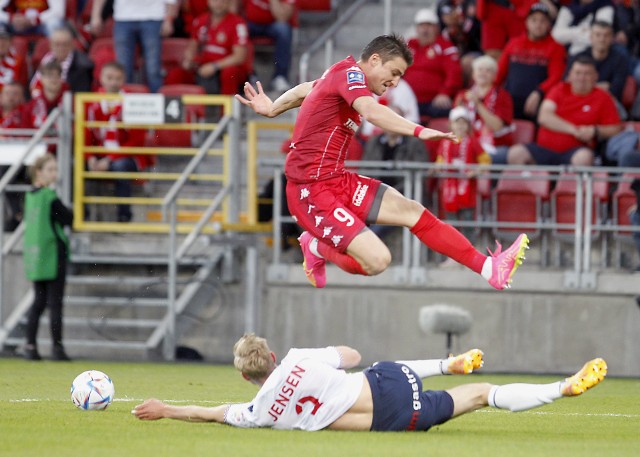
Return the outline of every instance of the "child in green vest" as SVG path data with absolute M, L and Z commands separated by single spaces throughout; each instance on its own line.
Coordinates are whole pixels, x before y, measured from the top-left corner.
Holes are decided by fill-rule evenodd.
M 24 215 L 25 229 L 23 254 L 26 277 L 34 283 L 34 301 L 28 316 L 26 335 L 25 358 L 29 360 L 42 360 L 37 350 L 36 339 L 40 318 L 47 307 L 49 311 L 51 334 L 53 343 L 52 360 L 69 360 L 62 344 L 62 313 L 63 297 L 66 278 L 66 269 L 69 252 L 68 239 L 63 230 L 63 225 L 72 225 L 73 213 L 59 199 L 53 187 L 58 177 L 57 159 L 49 153 L 36 159 L 29 171 L 34 188 L 26 194 Z

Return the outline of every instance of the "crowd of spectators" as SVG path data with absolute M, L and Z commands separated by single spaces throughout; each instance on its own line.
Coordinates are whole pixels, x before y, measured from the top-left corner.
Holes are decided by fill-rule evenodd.
M 640 100 L 635 89 L 640 78 L 640 8 L 638 0 L 439 0 L 434 7 L 417 10 L 414 16 L 415 34 L 407 39 L 415 58 L 402 83 L 380 99 L 409 117 L 426 125 L 436 118 L 447 119 L 452 108 L 464 107 L 474 137 L 494 163 L 533 163 L 614 164 L 605 154 L 607 140 L 623 130 L 625 120 L 640 120 Z M 165 84 L 198 84 L 211 94 L 234 94 L 252 74 L 255 43 L 269 43 L 273 48 L 273 70 L 268 88 L 279 94 L 291 87 L 290 78 L 294 28 L 298 26 L 298 0 L 114 0 L 40 1 L 0 0 L 0 78 L 1 122 L 3 128 L 36 128 L 57 104 L 63 91 L 131 91 L 136 83 L 155 93 Z M 367 150 L 368 139 L 390 149 L 384 133 L 365 123 L 359 133 L 358 155 Z M 538 134 L 530 144 L 514 144 L 515 119 L 532 122 Z M 103 68 L 109 73 L 123 72 L 124 77 L 118 89 L 105 87 Z M 115 119 L 119 108 L 112 106 L 92 109 L 93 116 Z M 89 170 L 121 169 L 112 156 L 108 165 L 94 157 Z M 162 53 L 170 40 L 181 45 L 173 63 Z M 104 146 L 104 132 L 91 131 L 88 139 Z M 139 170 L 146 165 L 132 158 L 123 169 Z M 126 206 L 119 213 L 119 220 L 131 219 Z M 427 156 L 434 160 L 439 153 L 434 149 Z M 118 138 L 113 144 L 129 141 Z M 137 132 L 127 132 L 134 139 Z

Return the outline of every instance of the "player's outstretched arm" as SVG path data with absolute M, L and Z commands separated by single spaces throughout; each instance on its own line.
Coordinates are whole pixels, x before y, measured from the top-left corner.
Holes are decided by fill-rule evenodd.
M 180 406 L 170 405 L 156 399 L 149 399 L 133 408 L 132 414 L 141 420 L 157 420 L 165 418 L 180 420 L 191 422 L 213 422 L 224 423 L 225 412 L 230 405 L 222 405 L 214 407 L 204 407 L 191 405 L 189 406 Z
M 238 94 L 234 95 L 236 99 L 246 106 L 250 107 L 255 112 L 266 117 L 271 118 L 275 117 L 291 109 L 299 107 L 312 88 L 314 82 L 308 82 L 302 83 L 290 89 L 284 93 L 274 101 L 273 101 L 266 95 L 260 82 L 258 81 L 255 88 L 247 81 L 244 86 L 244 97 Z
M 379 104 L 372 96 L 363 96 L 358 98 L 354 101 L 352 106 L 363 118 L 384 130 L 407 136 L 415 135 L 417 127 L 419 132 L 418 137 L 423 140 L 438 140 L 445 139 L 457 142 L 460 140 L 451 132 L 442 132 L 438 130 L 431 129 L 420 126 L 402 117 L 386 106 Z
M 339 368 L 348 369 L 356 367 L 360 363 L 361 359 L 361 355 L 357 350 L 347 346 L 334 346 L 340 355 L 341 363 Z

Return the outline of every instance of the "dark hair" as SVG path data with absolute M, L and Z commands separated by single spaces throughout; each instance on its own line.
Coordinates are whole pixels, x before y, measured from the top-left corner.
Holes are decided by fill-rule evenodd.
M 382 35 L 375 38 L 368 44 L 366 45 L 361 54 L 361 60 L 366 60 L 374 54 L 379 54 L 383 63 L 384 63 L 396 57 L 400 57 L 404 59 L 409 66 L 413 63 L 413 57 L 412 53 L 403 37 L 395 34 L 389 35 Z
M 119 62 L 114 60 L 115 61 L 110 61 L 104 64 L 102 67 L 101 71 L 107 68 L 111 68 L 119 71 L 124 74 L 126 73 L 125 68 L 123 64 Z
M 54 59 L 40 65 L 39 70 L 41 74 L 48 73 L 52 71 L 56 71 L 60 76 L 62 73 L 62 69 L 61 64 L 56 60 Z
M 612 31 L 614 30 L 613 24 L 612 24 L 609 22 L 602 20 L 596 20 L 591 24 L 592 26 L 592 28 L 596 26 L 608 29 Z
M 577 56 L 576 56 L 571 65 L 571 67 L 577 63 L 584 65 L 588 65 L 592 66 L 597 71 L 597 67 L 595 59 L 591 56 L 586 54 L 581 54 Z

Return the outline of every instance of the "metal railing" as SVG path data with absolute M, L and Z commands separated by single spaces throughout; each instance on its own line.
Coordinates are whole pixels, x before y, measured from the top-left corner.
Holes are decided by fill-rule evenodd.
M 509 237 L 509 233 L 533 231 L 540 233 L 532 249 L 539 250 L 541 266 L 545 266 L 551 250 L 548 245 L 549 239 L 573 246 L 573 260 L 566 267 L 556 266 L 564 269 L 565 285 L 570 288 L 588 289 L 595 287 L 596 268 L 591 261 L 595 253 L 594 234 L 601 233 L 603 246 L 601 268 L 607 266 L 607 255 L 621 256 L 620 243 L 631 243 L 631 233 L 640 231 L 640 227 L 620 224 L 615 221 L 610 210 L 596 218 L 592 212 L 599 202 L 594 196 L 593 187 L 595 182 L 606 179 L 611 185 L 623 181 L 622 173 L 639 173 L 633 169 L 596 167 L 508 166 L 465 166 L 465 172 L 458 168 L 429 163 L 399 162 L 347 162 L 347 168 L 357 168 L 360 173 L 379 178 L 393 176 L 402 178 L 405 196 L 418 201 L 423 201 L 425 180 L 452 177 L 457 178 L 466 177 L 466 172 L 475 169 L 479 178 L 491 180 L 509 179 L 502 173 L 506 170 L 525 172 L 518 180 L 536 179 L 535 175 L 527 176 L 527 172 L 543 171 L 549 173 L 547 178 L 551 184 L 560 180 L 575 180 L 575 200 L 573 222 L 559 223 L 552 218 L 550 202 L 555 198 L 551 191 L 540 202 L 540 217 L 530 222 L 504 220 L 496 216 L 495 208 L 485 209 L 480 201 L 476 208 L 476 217 L 471 221 L 448 220 L 437 208 L 437 190 L 435 194 L 436 207 L 429 207 L 432 211 L 457 228 L 471 227 L 490 236 Z M 401 283 L 425 284 L 429 262 L 425 257 L 426 247 L 407 230 L 403 230 L 401 250 L 393 256 L 400 259 L 393 265 L 395 280 Z M 282 217 L 278 203 L 283 190 L 279 178 L 283 172 L 284 162 L 278 158 L 266 158 L 257 161 L 261 170 L 272 175 L 275 179 L 273 228 L 274 236 L 282 231 L 282 224 L 295 223 L 291 217 Z M 288 273 L 288 266 L 282 262 L 280 243 L 274 243 L 269 277 L 274 280 L 285 280 Z M 607 250 L 608 234 L 615 234 L 616 251 L 612 253 Z M 495 205 L 496 188 L 492 188 L 488 205 Z M 606 172 L 606 177 L 598 176 Z

